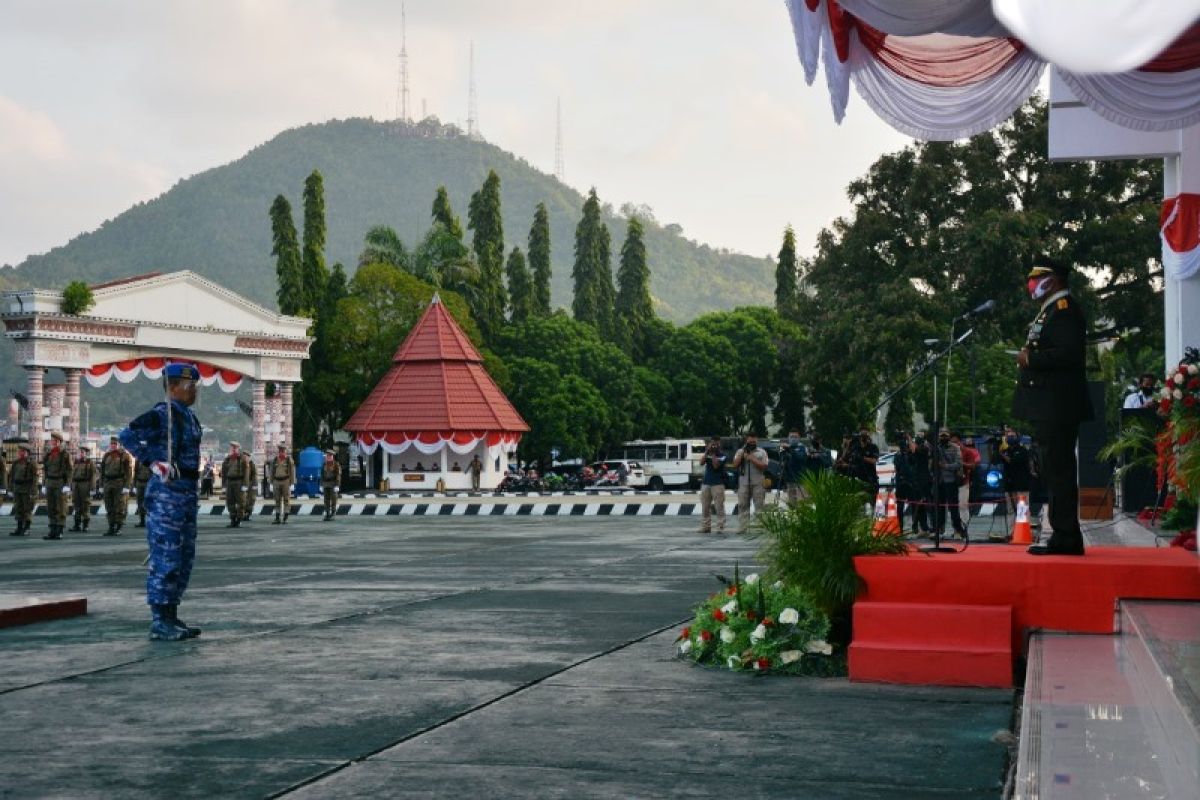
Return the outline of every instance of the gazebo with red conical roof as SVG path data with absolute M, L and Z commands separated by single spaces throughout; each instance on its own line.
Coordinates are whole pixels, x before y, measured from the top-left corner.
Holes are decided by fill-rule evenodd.
M 508 459 L 528 426 L 484 368 L 480 355 L 436 295 L 393 357 L 393 365 L 345 425 L 361 451 L 369 456 L 381 450 L 382 458 L 370 458 L 367 478 L 371 486 L 386 478 L 393 487 L 431 489 L 440 478 L 447 489 L 471 488 L 470 463 L 477 455 L 482 463 L 481 488 L 494 488 L 506 470 Z

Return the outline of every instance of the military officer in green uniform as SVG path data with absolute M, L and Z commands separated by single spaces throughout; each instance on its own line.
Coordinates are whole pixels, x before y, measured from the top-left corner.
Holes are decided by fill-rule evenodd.
M 84 445 L 79 448 L 78 458 L 72 466 L 71 486 L 73 519 L 72 532 L 87 531 L 90 522 L 91 498 L 97 487 L 97 471 L 88 446 Z
M 29 530 L 38 492 L 38 467 L 31 457 L 31 447 L 22 443 L 18 449 L 18 457 L 9 470 L 9 478 L 8 487 L 13 497 L 13 515 L 17 525 L 10 535 L 15 536 L 28 536 Z
M 1093 418 L 1085 371 L 1086 322 L 1076 299 L 1071 296 L 1068 286 L 1069 267 L 1063 263 L 1045 262 L 1027 274 L 1027 288 L 1032 298 L 1042 305 L 1030 328 L 1026 344 L 1017 357 L 1019 372 L 1013 403 L 1013 415 L 1033 422 L 1042 451 L 1042 478 L 1049 492 L 1049 519 L 1053 532 L 1047 542 L 1030 546 L 1029 552 L 1036 555 L 1084 555 L 1084 546 L 1078 513 L 1078 486 L 1076 448 L 1080 423 Z
M 139 520 L 135 527 L 144 528 L 146 524 L 146 492 L 152 474 L 149 464 L 138 460 L 134 472 L 134 483 L 137 506 L 136 510 Z
M 66 515 L 65 489 L 72 475 L 72 459 L 63 445 L 63 435 L 56 431 L 51 434 L 51 447 L 43 458 L 43 474 L 49 530 L 43 538 L 47 540 L 57 540 L 62 538 Z
M 249 459 L 241 452 L 239 443 L 231 440 L 229 453 L 222 463 L 221 470 L 222 485 L 224 490 L 227 509 L 230 517 L 230 523 L 226 527 L 235 528 L 239 527 L 244 515 L 243 502 L 245 494 L 245 482 L 249 476 Z
M 274 524 L 286 524 L 290 511 L 291 488 L 294 484 L 296 475 L 294 461 L 288 453 L 286 445 L 281 443 L 278 447 L 276 458 L 267 463 L 267 474 L 271 482 L 275 507 L 275 515 Z
M 245 499 L 242 521 L 247 522 L 251 520 L 254 508 L 258 495 L 258 477 L 257 468 L 253 458 L 247 455 L 247 473 Z
M 110 445 L 101 462 L 104 502 L 109 525 L 105 536 L 119 536 L 127 513 L 127 495 L 133 479 L 132 459 L 120 444 L 118 437 L 114 436 L 110 438 Z

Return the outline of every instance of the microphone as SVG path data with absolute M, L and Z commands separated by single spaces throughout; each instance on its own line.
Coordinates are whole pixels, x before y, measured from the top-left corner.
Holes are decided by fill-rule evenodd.
M 959 316 L 958 319 L 964 319 L 984 314 L 989 313 L 995 308 L 995 300 L 988 300 L 970 311 Z

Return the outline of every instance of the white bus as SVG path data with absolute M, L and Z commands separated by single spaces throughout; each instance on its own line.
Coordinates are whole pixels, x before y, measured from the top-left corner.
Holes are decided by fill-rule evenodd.
M 694 488 L 700 485 L 704 473 L 703 456 L 707 443 L 702 439 L 665 439 L 661 440 L 638 440 L 627 442 L 610 453 L 611 457 L 640 462 L 647 478 L 647 488 L 654 490 L 666 488 Z

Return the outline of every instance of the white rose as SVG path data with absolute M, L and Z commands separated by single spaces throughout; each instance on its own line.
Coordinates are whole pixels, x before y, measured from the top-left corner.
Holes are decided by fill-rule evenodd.
M 720 631 L 720 640 L 726 644 L 731 643 L 736 639 L 736 635 L 732 629 L 727 626 L 723 626 Z
M 760 576 L 756 573 L 752 573 L 746 577 L 744 581 L 745 585 L 749 586 L 753 585 L 758 582 Z
M 721 608 L 722 611 L 727 614 L 734 613 L 737 607 L 737 603 L 736 599 L 732 599 L 723 606 Z
M 782 624 L 796 624 L 799 620 L 799 614 L 796 609 L 789 607 L 783 610 L 779 615 L 778 621 Z
M 806 652 L 816 654 L 831 655 L 832 651 L 832 646 L 823 640 L 810 640 L 805 646 Z
M 727 667 L 732 670 L 736 668 L 739 662 L 737 656 L 729 656 L 727 659 Z
M 753 669 L 758 672 L 761 668 L 758 660 L 757 659 L 753 661 Z
M 1176 373 L 1173 377 L 1173 382 L 1177 385 L 1182 385 L 1185 379 L 1182 373 Z
M 1194 364 L 1190 364 L 1187 368 L 1188 374 L 1194 376 L 1200 373 L 1200 367 Z
M 778 591 L 782 589 L 784 585 L 781 580 L 777 580 L 772 586 L 774 590 Z
M 786 651 L 782 651 L 779 655 L 781 663 L 786 664 L 790 664 L 798 661 L 801 657 L 801 652 L 797 650 L 790 650 Z
M 679 650 L 681 654 L 685 655 L 689 653 L 692 649 L 693 645 L 691 639 L 683 640 L 679 645 Z
M 1173 399 L 1179 400 L 1183 398 L 1183 393 L 1180 389 L 1175 389 L 1172 393 Z
M 761 623 L 750 633 L 750 638 L 752 642 L 758 642 L 767 637 L 767 628 Z

